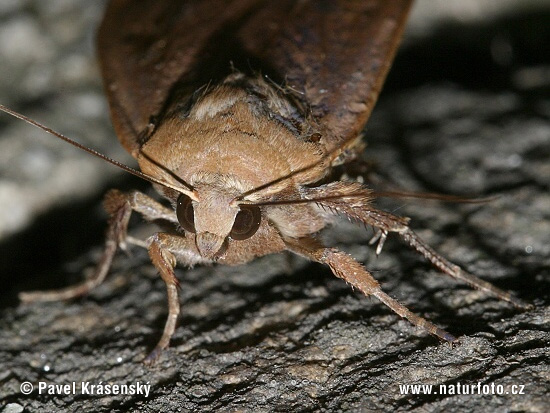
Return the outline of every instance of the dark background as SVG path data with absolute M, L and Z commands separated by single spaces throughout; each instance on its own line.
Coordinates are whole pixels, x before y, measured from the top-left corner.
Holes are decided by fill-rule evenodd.
M 329 269 L 284 255 L 266 257 L 243 267 L 199 267 L 193 270 L 179 270 L 181 315 L 171 346 L 152 369 L 144 366 L 140 360 L 153 348 L 162 331 L 166 315 L 165 287 L 143 251 L 134 248 L 130 257 L 119 253 L 107 282 L 87 297 L 69 302 L 19 306 L 17 291 L 72 285 L 93 268 L 101 250 L 106 217 L 101 208 L 101 198 L 108 187 L 148 189 L 146 185 L 18 121 L 0 117 L 0 366 L 0 404 L 19 411 L 85 410 L 104 411 L 244 410 L 265 411 L 363 410 L 548 411 L 550 219 L 550 4 L 543 2 L 503 2 L 503 8 L 480 7 L 475 14 L 468 9 L 446 10 L 432 2 L 420 2 L 412 17 L 407 35 L 366 132 L 365 161 L 372 165 L 369 176 L 376 189 L 391 188 L 497 198 L 479 206 L 419 200 L 381 200 L 376 204 L 395 213 L 412 217 L 412 227 L 441 253 L 471 272 L 535 304 L 535 309 L 525 313 L 439 274 L 392 236 L 377 259 L 368 244 L 369 232 L 344 222 L 325 234 L 326 242 L 350 252 L 370 269 L 386 291 L 417 313 L 461 337 L 461 343 L 452 349 L 410 325 L 374 299 L 365 298 L 331 275 Z M 132 163 L 119 147 L 110 126 L 93 53 L 93 31 L 102 14 L 100 1 L 7 2 L 0 9 L 0 102 L 116 158 Z M 62 384 L 83 381 L 124 384 L 150 382 L 153 391 L 149 398 L 126 396 L 23 396 L 18 389 L 22 381 Z M 525 395 L 400 395 L 399 384 L 478 384 L 525 385 Z M 142 222 L 136 218 L 132 227 L 141 232 Z

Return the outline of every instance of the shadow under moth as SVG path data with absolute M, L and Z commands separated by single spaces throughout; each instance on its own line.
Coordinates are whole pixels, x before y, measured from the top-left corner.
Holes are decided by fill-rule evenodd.
M 178 284 L 174 271 L 177 263 L 189 267 L 200 264 L 240 265 L 260 256 L 288 251 L 329 266 L 334 274 L 366 295 L 373 295 L 399 315 L 444 341 L 455 342 L 457 338 L 416 314 L 385 293 L 366 268 L 346 253 L 321 242 L 316 234 L 341 217 L 375 228 L 376 254 L 380 253 L 386 237 L 392 232 L 444 273 L 522 308 L 527 306 L 517 298 L 466 272 L 437 253 L 410 229 L 409 220 L 373 207 L 374 192 L 358 182 L 326 181 L 332 168 L 354 160 L 362 152 L 361 133 L 376 101 L 402 35 L 412 0 L 173 0 L 111 0 L 108 5 L 98 33 L 97 44 L 101 68 L 115 131 L 123 147 L 137 160 L 141 172 L 121 164 L 7 108 L 1 109 L 152 183 L 161 196 L 169 200 L 170 207 L 136 190 L 128 193 L 112 190 L 106 194 L 105 207 L 110 216 L 104 251 L 94 275 L 82 283 L 62 290 L 20 293 L 23 302 L 69 299 L 86 293 L 104 280 L 118 248 L 125 250 L 130 242 L 146 248 L 167 289 L 168 315 L 161 339 L 146 360 L 152 363 L 169 344 L 179 315 Z M 141 241 L 126 236 L 131 212 L 136 212 L 148 220 L 168 223 L 167 229 Z

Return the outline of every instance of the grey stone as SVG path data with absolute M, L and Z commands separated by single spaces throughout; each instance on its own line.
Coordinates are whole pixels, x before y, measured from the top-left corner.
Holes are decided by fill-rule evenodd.
M 81 280 L 98 259 L 106 220 L 99 207 L 102 194 L 109 186 L 128 188 L 138 182 L 120 176 L 116 170 L 17 121 L 0 118 L 0 366 L 0 405 L 4 411 L 144 411 L 483 411 L 490 412 L 513 411 L 545 412 L 550 409 L 548 389 L 550 228 L 549 167 L 550 163 L 549 78 L 539 69 L 535 83 L 523 79 L 533 67 L 549 69 L 550 53 L 545 42 L 550 10 L 537 2 L 537 13 L 517 14 L 506 1 L 506 13 L 494 14 L 491 19 L 464 19 L 443 25 L 437 20 L 407 41 L 367 128 L 365 160 L 374 163 L 373 182 L 380 189 L 397 186 L 405 190 L 496 198 L 481 204 L 444 203 L 426 200 L 382 199 L 377 204 L 393 212 L 412 217 L 412 227 L 436 249 L 471 272 L 535 304 L 535 310 L 523 312 L 439 274 L 392 236 L 377 259 L 368 242 L 369 232 L 346 223 L 328 230 L 323 239 L 353 254 L 370 269 L 386 291 L 416 312 L 460 337 L 460 343 L 452 348 L 410 325 L 375 300 L 362 296 L 331 275 L 329 269 L 286 255 L 268 256 L 242 267 L 198 267 L 192 270 L 178 269 L 181 309 L 179 324 L 170 347 L 152 368 L 141 363 L 161 334 L 167 311 L 164 286 L 143 250 L 132 249 L 132 256 L 118 255 L 107 281 L 87 297 L 69 302 L 19 305 L 16 298 L 17 291 L 65 286 Z M 22 33 L 18 46 L 0 34 L 0 101 L 118 159 L 126 160 L 111 130 L 92 51 L 93 30 L 101 14 L 101 1 L 12 2 L 0 15 L 0 30 Z M 37 395 L 22 395 L 20 385 L 24 382 L 58 384 L 151 384 L 151 395 Z M 504 39 L 512 50 L 509 64 L 493 57 L 490 39 Z M 401 394 L 399 385 L 433 385 L 437 394 Z M 458 394 L 477 386 L 502 386 L 507 394 Z M 132 231 L 151 231 L 137 219 Z M 511 394 L 512 386 L 525 386 L 522 394 Z M 448 394 L 441 394 L 440 385 L 446 385 Z M 39 44 L 29 44 L 26 39 L 39 39 Z

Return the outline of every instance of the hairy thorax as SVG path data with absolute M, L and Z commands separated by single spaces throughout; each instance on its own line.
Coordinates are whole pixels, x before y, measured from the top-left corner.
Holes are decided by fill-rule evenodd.
M 283 237 L 300 238 L 319 232 L 327 224 L 326 215 L 314 204 L 287 205 L 282 209 L 275 202 L 291 198 L 300 199 L 303 185 L 313 184 L 323 178 L 327 172 L 327 152 L 324 142 L 308 119 L 272 86 L 260 78 L 249 78 L 236 74 L 229 77 L 222 84 L 195 97 L 185 106 L 180 105 L 168 111 L 168 116 L 141 149 L 142 155 L 137 159 L 143 172 L 163 176 L 164 180 L 177 184 L 179 179 L 193 188 L 196 199 L 192 200 L 194 232 L 195 246 L 203 257 L 226 263 L 240 263 L 248 261 L 256 256 L 281 251 L 284 247 Z M 262 220 L 256 234 L 245 240 L 235 241 L 231 235 L 239 212 L 246 203 L 273 203 L 262 207 Z M 174 203 L 178 200 L 163 192 Z

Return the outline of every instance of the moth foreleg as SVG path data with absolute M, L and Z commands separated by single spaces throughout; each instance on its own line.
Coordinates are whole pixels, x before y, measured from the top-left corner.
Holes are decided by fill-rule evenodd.
M 334 248 L 327 248 L 323 247 L 313 240 L 309 239 L 291 240 L 287 239 L 285 242 L 289 250 L 317 262 L 328 265 L 336 276 L 344 280 L 359 290 L 367 296 L 371 295 L 377 298 L 400 316 L 409 320 L 412 324 L 420 327 L 441 339 L 452 343 L 457 340 L 454 336 L 423 318 L 413 313 L 407 308 L 383 292 L 379 284 L 366 269 L 349 255 Z
M 23 292 L 18 295 L 22 302 L 49 301 L 67 300 L 87 293 L 92 289 L 103 282 L 107 274 L 118 246 L 125 239 L 128 222 L 132 209 L 127 197 L 118 191 L 109 191 L 105 197 L 105 206 L 110 216 L 103 253 L 93 275 L 82 283 L 58 290 L 43 291 Z
M 154 199 L 138 191 L 133 191 L 128 194 L 128 197 L 132 210 L 142 215 L 147 221 L 164 220 L 172 223 L 178 225 L 177 217 L 173 209 L 163 205 Z
M 68 300 L 85 294 L 103 282 L 108 272 L 117 248 L 126 249 L 127 228 L 129 219 L 133 210 L 139 212 L 147 219 L 152 220 L 157 219 L 176 220 L 173 211 L 165 207 L 156 201 L 137 191 L 125 194 L 117 190 L 111 190 L 105 195 L 104 206 L 110 217 L 105 242 L 103 253 L 92 276 L 80 284 L 57 290 L 24 292 L 20 293 L 19 298 L 23 302 Z

